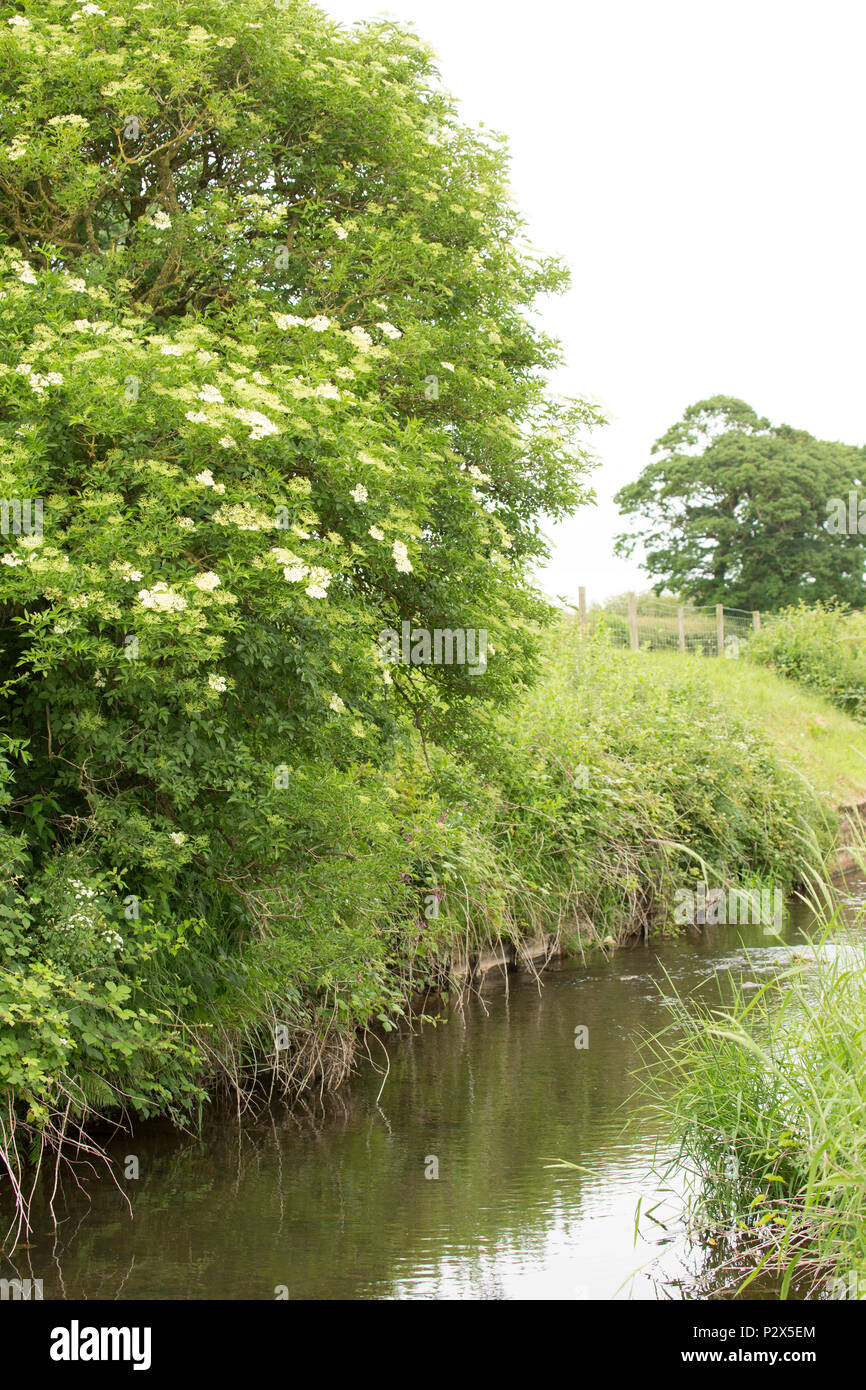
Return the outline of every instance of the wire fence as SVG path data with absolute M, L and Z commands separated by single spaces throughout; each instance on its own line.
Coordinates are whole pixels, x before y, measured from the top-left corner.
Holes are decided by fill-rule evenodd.
M 697 655 L 737 657 L 740 645 L 762 624 L 761 613 L 720 605 L 691 605 L 647 595 L 626 594 L 586 608 L 585 590 L 581 588 L 578 618 L 582 631 L 591 632 L 602 622 L 614 645 L 646 650 L 668 650 Z

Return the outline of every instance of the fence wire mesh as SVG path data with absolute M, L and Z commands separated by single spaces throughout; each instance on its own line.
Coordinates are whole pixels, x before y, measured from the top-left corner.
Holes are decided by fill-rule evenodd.
M 678 603 L 649 595 L 637 595 L 634 601 L 634 615 L 638 647 L 645 650 L 670 650 L 705 656 L 735 656 L 754 631 L 754 619 L 751 611 L 724 606 L 722 610 L 722 650 L 720 654 L 719 614 L 715 605 L 700 606 Z M 587 627 L 590 632 L 603 623 L 614 645 L 627 647 L 633 645 L 628 596 L 624 595 L 591 606 L 587 614 Z

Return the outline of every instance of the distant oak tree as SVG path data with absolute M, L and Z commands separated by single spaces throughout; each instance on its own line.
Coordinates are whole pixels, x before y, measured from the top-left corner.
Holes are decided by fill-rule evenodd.
M 628 557 L 639 542 L 645 549 L 644 569 L 653 577 L 655 591 L 672 590 L 699 604 L 723 602 L 734 607 L 771 610 L 799 602 L 835 599 L 860 607 L 866 599 L 866 537 L 858 528 L 837 526 L 838 499 L 847 499 L 861 487 L 864 470 L 864 448 L 819 440 L 804 431 L 771 423 L 738 398 L 716 396 L 694 404 L 654 445 L 650 461 L 636 481 L 621 489 L 615 499 L 623 514 L 633 519 L 632 529 L 616 538 L 616 554 Z

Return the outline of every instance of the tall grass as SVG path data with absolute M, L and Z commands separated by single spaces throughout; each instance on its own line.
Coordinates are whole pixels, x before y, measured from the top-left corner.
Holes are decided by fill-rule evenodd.
M 443 911 L 460 939 L 466 932 L 474 940 L 558 931 L 567 941 L 611 935 L 616 939 L 668 928 L 674 890 L 703 880 L 711 886 L 770 884 L 785 889 L 818 872 L 835 832 L 817 792 L 776 754 L 769 740 L 708 687 L 703 663 L 683 662 L 663 672 L 646 655 L 614 648 L 602 629 L 583 641 L 566 622 L 549 635 L 541 680 L 514 713 L 502 717 L 485 746 L 476 747 L 470 760 L 441 754 L 432 762 L 436 794 L 451 810 L 460 832 L 448 850 Z
M 693 999 L 676 1001 L 671 1029 L 649 1042 L 646 1084 L 657 1106 L 670 1120 L 678 1146 L 677 1163 L 698 1178 L 692 1216 L 695 1229 L 710 1237 L 742 1292 L 766 1269 L 781 1276 L 781 1294 L 848 1296 L 852 1287 L 866 1295 L 866 949 L 861 941 L 835 936 L 829 930 L 814 946 L 793 952 L 790 967 L 754 992 L 735 986 L 731 1002 L 721 1009 Z

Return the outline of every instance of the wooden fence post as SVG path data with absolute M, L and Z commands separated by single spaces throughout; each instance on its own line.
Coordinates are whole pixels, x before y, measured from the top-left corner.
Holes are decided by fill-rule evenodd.
M 578 592 L 579 624 L 581 635 L 585 635 L 587 627 L 586 602 L 586 591 L 584 586 L 580 586 Z
M 632 650 L 635 651 L 639 650 L 637 619 L 637 611 L 636 594 L 631 590 L 628 594 L 628 621 L 630 637 L 630 645 Z
M 752 622 L 754 631 L 760 631 L 761 625 L 761 615 L 759 610 L 754 610 L 752 616 Z
M 717 653 L 720 658 L 724 655 L 724 608 L 722 604 L 716 604 L 716 611 L 717 643 Z
M 678 637 L 678 641 L 679 651 L 684 654 L 686 650 L 684 614 L 684 606 L 678 606 L 677 611 Z

